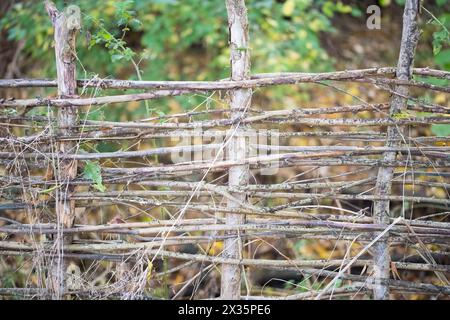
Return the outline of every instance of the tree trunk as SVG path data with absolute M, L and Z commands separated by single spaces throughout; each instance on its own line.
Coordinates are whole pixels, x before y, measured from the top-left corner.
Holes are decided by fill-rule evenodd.
M 403 27 L 400 51 L 397 68 L 396 78 L 402 80 L 407 80 L 411 79 L 413 63 L 415 51 L 419 37 L 419 31 L 417 22 L 419 12 L 420 0 L 406 0 L 403 18 Z M 381 282 L 380 279 L 388 279 L 390 276 L 390 258 L 388 238 L 388 233 L 375 244 L 373 250 L 374 263 L 373 270 L 373 275 L 375 279 L 375 284 L 373 289 L 374 299 L 381 300 L 385 300 L 389 299 L 389 287 L 387 282 Z M 375 194 L 379 196 L 389 196 L 391 193 L 391 183 L 394 172 L 394 167 L 380 167 L 377 176 L 377 182 L 375 188 Z M 409 96 L 409 90 L 407 86 L 397 86 L 393 89 L 401 95 L 393 95 L 390 105 L 390 116 L 392 117 L 406 109 L 407 103 L 407 99 L 403 98 Z M 390 200 L 379 200 L 373 202 L 373 209 L 374 223 L 388 225 L 390 217 L 389 212 Z M 387 136 L 386 147 L 399 147 L 404 136 L 404 130 L 398 126 L 390 126 L 387 130 Z M 394 161 L 396 158 L 396 152 L 385 152 L 383 155 L 383 161 Z
M 78 7 L 72 5 L 65 8 L 63 12 L 59 12 L 55 6 L 51 1 L 46 1 L 45 5 L 47 12 L 51 18 L 54 29 L 55 52 L 57 72 L 58 98 L 77 98 L 76 63 L 76 35 L 81 26 L 80 13 Z M 50 278 L 50 287 L 56 298 L 60 299 L 65 289 L 65 266 L 63 256 L 63 245 L 72 242 L 72 236 L 63 234 L 63 229 L 72 227 L 74 222 L 75 214 L 75 204 L 74 200 L 68 200 L 69 196 L 74 192 L 74 186 L 69 186 L 69 181 L 77 177 L 77 160 L 62 160 L 57 158 L 54 165 L 55 169 L 55 178 L 60 182 L 60 186 L 59 190 L 56 194 L 56 203 L 55 207 L 58 227 L 60 230 L 55 238 L 58 255 L 57 261 L 52 263 Z M 76 124 L 77 116 L 77 110 L 75 106 L 66 106 L 58 107 L 57 112 L 57 117 L 59 132 L 60 135 L 69 135 L 77 133 L 72 127 Z M 75 153 L 76 144 L 70 140 L 66 142 L 59 142 L 58 146 L 60 153 Z
M 228 16 L 229 35 L 231 70 L 231 80 L 236 81 L 248 79 L 250 71 L 250 60 L 248 26 L 247 11 L 244 0 L 226 0 L 226 4 Z M 222 264 L 221 291 L 221 299 L 240 299 L 241 277 L 241 267 L 237 265 Z M 233 134 L 227 148 L 227 152 L 229 159 L 238 160 L 246 159 L 248 152 L 248 146 L 245 135 L 245 126 L 237 124 L 229 131 Z M 230 92 L 230 107 L 232 111 L 231 116 L 233 120 L 241 117 L 245 110 L 250 106 L 252 93 L 252 89 L 238 89 Z M 238 259 L 242 258 L 242 240 L 237 232 L 227 232 L 237 237 L 228 238 L 224 242 L 224 247 L 223 256 L 227 258 L 234 258 Z M 249 166 L 247 165 L 233 167 L 229 169 L 229 186 L 238 186 L 247 185 L 249 180 Z M 228 213 L 226 216 L 226 224 L 231 225 L 239 225 L 245 223 L 245 216 L 240 214 L 234 214 Z M 246 202 L 246 194 L 235 193 L 232 195 L 241 202 Z M 240 205 L 235 201 L 229 200 L 227 204 L 229 208 L 238 208 Z

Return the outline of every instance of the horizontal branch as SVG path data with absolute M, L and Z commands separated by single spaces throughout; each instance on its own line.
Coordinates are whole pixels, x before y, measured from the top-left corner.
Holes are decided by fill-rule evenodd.
M 188 130 L 179 130 L 155 131 L 151 129 L 131 128 L 121 128 L 111 129 L 107 128 L 102 130 L 88 130 L 72 135 L 61 135 L 47 134 L 44 132 L 34 135 L 20 137 L 16 136 L 0 137 L 0 143 L 10 144 L 8 145 L 17 144 L 26 145 L 31 144 L 46 143 L 49 141 L 81 141 L 122 140 L 135 140 L 161 138 L 174 138 L 191 137 L 214 138 L 212 137 L 222 138 L 226 136 L 227 131 L 223 130 L 209 130 L 201 131 L 186 129 Z M 386 138 L 385 133 L 370 131 L 355 132 L 347 131 L 334 131 L 288 132 L 284 131 L 275 133 L 279 138 L 304 137 L 315 137 L 323 139 L 334 139 L 356 141 L 365 141 L 384 142 Z M 405 137 L 400 140 L 414 143 L 422 143 L 450 142 L 450 137 L 436 136 L 428 137 Z
M 244 88 L 252 88 L 261 86 L 317 82 L 329 80 L 340 80 L 338 81 L 359 79 L 371 76 L 394 75 L 397 68 L 387 67 L 382 68 L 373 68 L 320 73 L 299 73 L 295 72 L 285 73 L 276 73 L 256 74 L 252 76 L 251 80 L 233 81 L 226 80 L 212 81 L 140 81 L 108 79 L 96 79 L 78 80 L 78 87 L 96 87 L 114 89 L 148 89 L 171 90 L 228 90 Z M 2 79 L 0 82 L 0 88 L 52 87 L 58 86 L 55 80 L 37 79 Z M 446 79 L 450 79 L 450 72 L 425 68 L 415 68 L 412 72 L 416 75 Z
M 142 222 L 99 225 L 84 225 L 58 230 L 54 224 L 26 225 L 23 224 L 0 227 L 0 232 L 11 234 L 28 234 L 32 233 L 45 234 L 56 234 L 57 232 L 72 233 L 117 233 L 135 235 L 165 234 L 168 232 L 200 232 L 223 231 L 233 230 L 233 227 L 225 224 L 219 224 L 209 219 L 186 219 L 180 223 L 176 223 L 172 220 L 165 220 L 147 223 Z M 367 232 L 382 231 L 386 228 L 381 224 L 353 222 L 290 219 L 286 220 L 254 219 L 248 219 L 249 224 L 235 225 L 236 230 L 244 231 L 257 230 L 267 230 L 274 231 L 281 234 L 286 233 L 291 233 L 296 234 L 300 233 L 319 234 L 331 232 L 338 232 L 343 234 L 350 231 Z M 403 236 L 408 235 L 412 229 L 416 235 L 423 237 L 441 235 L 450 236 L 450 225 L 447 223 L 440 223 L 439 226 L 430 224 L 425 227 L 421 226 L 416 226 L 412 223 L 407 222 L 403 225 L 399 225 L 391 229 L 397 236 L 402 233 Z
M 60 107 L 69 106 L 88 106 L 101 105 L 113 103 L 120 103 L 145 100 L 156 99 L 167 97 L 183 95 L 183 94 L 192 93 L 192 91 L 178 90 L 162 90 L 153 92 L 122 95 L 87 98 L 83 98 L 51 99 L 47 98 L 25 99 L 18 100 L 12 99 L 0 99 L 0 107 L 10 107 L 12 108 L 19 107 L 54 106 Z
M 71 159 L 82 160 L 91 159 L 147 157 L 148 156 L 174 153 L 185 152 L 200 152 L 210 150 L 216 150 L 217 153 L 223 148 L 223 144 L 195 144 L 186 146 L 165 147 L 134 151 L 124 151 L 93 153 L 65 154 L 61 153 L 49 153 L 41 152 L 21 153 L 18 156 L 17 152 L 0 152 L 0 159 L 15 159 L 19 157 L 23 159 Z M 254 150 L 264 151 L 289 152 L 295 152 L 299 154 L 305 153 L 330 151 L 337 151 L 348 152 L 353 155 L 360 154 L 366 155 L 371 154 L 379 154 L 388 151 L 417 155 L 434 157 L 440 157 L 446 159 L 450 159 L 450 147 L 375 147 L 337 146 L 296 146 L 264 145 L 249 145 Z
M 350 126 L 354 127 L 373 126 L 392 126 L 407 125 L 430 124 L 434 123 L 439 124 L 450 123 L 450 117 L 411 117 L 407 119 L 393 119 L 389 118 L 367 119 L 342 118 L 338 119 L 328 119 L 320 118 L 272 119 L 272 123 L 283 124 L 289 124 L 313 126 Z M 160 129 L 204 129 L 216 127 L 221 127 L 239 124 L 259 123 L 260 122 L 269 121 L 269 119 L 262 119 L 251 117 L 247 118 L 239 118 L 232 120 L 229 119 L 198 121 L 186 123 L 154 123 L 132 122 L 99 121 L 87 120 L 79 125 L 84 128 L 94 127 L 111 128 L 137 128 Z
M 332 271 L 324 269 L 326 267 L 333 267 L 333 263 L 337 269 L 348 260 L 334 260 L 330 261 L 310 260 L 271 260 L 249 259 L 235 259 L 209 256 L 198 254 L 192 254 L 162 250 L 146 250 L 145 254 L 151 257 L 153 256 L 178 259 L 183 260 L 196 261 L 204 263 L 212 263 L 216 264 L 223 263 L 247 266 L 258 268 L 278 270 L 288 269 L 296 271 L 302 274 L 313 275 L 332 278 L 338 275 L 341 279 L 346 280 L 363 282 L 368 286 L 373 285 L 376 280 L 370 277 L 361 275 L 341 274 L 336 271 Z M 438 294 L 450 294 L 450 287 L 421 283 L 416 283 L 407 281 L 387 279 L 379 279 L 377 280 L 386 283 L 395 288 L 414 290 L 416 292 L 430 292 Z M 448 270 L 447 266 L 431 265 L 422 264 L 424 267 L 418 266 L 421 264 L 409 264 L 393 262 L 393 264 L 399 269 L 418 270 L 427 269 L 426 271 L 434 271 L 433 268 L 441 270 Z M 356 266 L 370 266 L 371 262 L 363 260 L 358 260 L 351 265 Z M 312 265 L 317 268 L 311 268 Z

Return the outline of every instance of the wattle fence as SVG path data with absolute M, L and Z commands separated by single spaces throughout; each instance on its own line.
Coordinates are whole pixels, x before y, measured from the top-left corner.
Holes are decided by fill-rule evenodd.
M 203 288 L 202 280 L 212 274 L 221 278 L 219 289 L 210 289 L 208 298 L 239 299 L 328 299 L 337 297 L 386 299 L 411 294 L 448 298 L 450 293 L 449 220 L 450 156 L 447 136 L 421 136 L 420 128 L 435 124 L 450 124 L 450 108 L 423 101 L 411 94 L 421 92 L 450 94 L 450 88 L 431 84 L 413 78 L 450 79 L 450 72 L 413 67 L 415 50 L 419 37 L 419 0 L 406 0 L 403 20 L 403 30 L 397 67 L 384 67 L 321 73 L 297 73 L 251 74 L 247 8 L 243 0 L 225 0 L 228 15 L 231 74 L 229 79 L 217 81 L 140 81 L 105 79 L 76 80 L 76 35 L 81 26 L 80 11 L 72 5 L 61 12 L 48 0 L 45 6 L 54 26 L 57 80 L 27 79 L 0 79 L 0 88 L 58 88 L 57 97 L 17 99 L 6 96 L 0 99 L 0 255 L 6 258 L 21 257 L 30 262 L 37 280 L 25 288 L 0 288 L 0 295 L 14 297 L 154 299 L 149 289 L 181 270 L 192 269 L 192 275 L 169 298 L 182 298 L 189 288 Z M 364 83 L 390 93 L 390 101 L 369 103 L 360 98 L 357 105 L 265 110 L 252 104 L 252 92 L 258 88 L 285 85 L 321 85 L 336 82 Z M 95 105 L 113 109 L 116 104 L 193 94 L 207 94 L 227 102 L 228 108 L 198 110 L 124 122 L 90 120 L 79 115 Z M 251 279 L 261 270 L 275 276 L 287 272 L 317 285 L 293 294 L 261 294 L 263 288 L 251 285 Z M 300 259 L 277 248 L 281 242 L 291 244 L 300 240 L 319 242 L 339 249 L 327 260 Z M 85 144 L 105 141 L 126 141 L 135 149 L 100 153 L 86 151 Z M 143 91 L 124 95 L 90 96 L 84 94 L 89 88 Z M 107 283 L 97 283 L 91 276 L 100 263 L 112 275 Z M 107 221 L 100 217 L 102 208 L 112 208 L 118 215 Z M 280 172 L 290 172 L 290 178 L 276 183 L 266 183 Z M 274 258 L 266 259 L 256 253 L 263 246 L 270 249 Z M 46 107 L 47 116 L 28 115 L 29 110 Z M 425 216 L 416 216 L 420 206 L 429 208 L 433 212 Z M 306 138 L 309 145 L 297 145 L 295 138 Z M 173 137 L 183 141 L 175 145 Z M 161 146 L 150 147 L 156 140 Z M 133 220 L 133 215 L 147 218 Z M 395 203 L 401 210 L 392 210 Z

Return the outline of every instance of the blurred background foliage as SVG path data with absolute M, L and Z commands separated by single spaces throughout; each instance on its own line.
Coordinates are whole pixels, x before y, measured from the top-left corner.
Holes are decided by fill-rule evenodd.
M 87 0 L 59 0 L 55 3 L 60 8 L 69 4 L 78 5 L 83 13 L 83 30 L 79 38 L 78 55 L 86 70 L 103 75 L 129 75 L 132 60 L 138 63 L 144 79 L 182 79 L 186 78 L 199 80 L 225 77 L 229 74 L 228 65 L 227 30 L 225 5 L 223 0 L 198 1 L 194 0 L 107 0 L 100 3 Z M 321 40 L 321 34 L 336 32 L 335 20 L 348 19 L 345 15 L 366 20 L 365 10 L 369 4 L 378 1 L 351 1 L 311 0 L 247 0 L 251 30 L 253 72 L 304 71 L 317 71 L 332 70 L 335 60 L 327 53 Z M 52 28 L 41 1 L 25 1 L 11 1 L 6 13 L 0 20 L 0 27 L 10 41 L 24 42 L 23 54 L 28 55 L 29 66 L 41 76 L 54 77 L 52 42 Z M 436 56 L 434 63 L 441 67 L 450 67 L 450 57 L 448 45 L 448 29 L 450 25 L 450 13 L 444 9 L 449 7 L 446 0 L 424 1 L 431 11 L 424 12 L 423 17 L 431 27 L 425 28 L 422 41 L 432 42 L 433 52 Z M 395 14 L 404 1 L 379 0 L 378 4 L 383 7 L 383 15 Z M 365 28 L 364 22 L 360 27 Z M 195 59 L 200 55 L 202 59 Z
M 180 79 L 194 76 L 198 80 L 210 78 L 226 77 L 228 73 L 228 55 L 226 13 L 224 1 L 220 0 L 201 1 L 191 0 L 130 0 L 118 1 L 110 0 L 99 3 L 85 0 L 55 1 L 60 8 L 69 3 L 78 5 L 83 13 L 83 28 L 78 49 L 78 54 L 86 69 L 105 75 L 126 73 L 130 64 L 124 63 L 132 60 L 145 63 L 140 64 L 145 79 L 159 79 L 163 78 Z M 323 71 L 332 67 L 332 62 L 320 44 L 319 32 L 333 32 L 330 20 L 336 12 L 362 15 L 361 10 L 333 1 L 290 0 L 283 2 L 268 0 L 254 0 L 248 2 L 252 41 L 253 72 L 269 72 L 297 69 Z M 8 40 L 25 41 L 24 51 L 34 59 L 44 61 L 51 61 L 53 52 L 49 49 L 52 42 L 52 27 L 40 1 L 20 1 L 11 6 L 9 14 L 2 18 L 0 25 L 3 30 L 7 30 Z M 50 62 L 48 65 L 40 65 L 39 75 L 51 76 L 55 73 Z M 206 55 L 206 60 L 195 59 L 196 55 Z

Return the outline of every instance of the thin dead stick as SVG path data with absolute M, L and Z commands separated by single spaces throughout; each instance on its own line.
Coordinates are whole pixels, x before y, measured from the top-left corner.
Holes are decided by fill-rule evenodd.
M 301 154 L 303 157 L 285 154 L 279 159 L 261 157 L 260 162 L 255 158 L 249 158 L 246 160 L 238 162 L 218 162 L 210 168 L 203 162 L 197 165 L 165 165 L 153 167 L 113 168 L 103 168 L 102 170 L 106 183 L 111 184 L 122 182 L 129 184 L 155 179 L 160 179 L 179 178 L 194 174 L 204 173 L 206 169 L 207 173 L 220 172 L 224 172 L 228 167 L 237 166 L 249 163 L 251 169 L 274 168 L 276 165 L 279 169 L 283 168 L 309 166 L 333 166 L 340 167 L 345 166 L 366 167 L 366 168 L 383 166 L 386 167 L 403 167 L 408 166 L 415 170 L 420 169 L 431 168 L 436 171 L 439 168 L 446 168 L 450 167 L 450 161 L 434 160 L 429 159 L 420 161 L 418 160 L 404 160 L 386 161 L 370 158 L 356 157 L 348 155 L 339 157 L 326 157 L 330 154 L 323 154 L 323 159 L 320 158 L 321 153 L 315 153 L 310 155 Z M 34 169 L 46 169 L 49 163 L 45 161 L 28 161 L 27 166 Z M 450 176 L 450 173 L 440 171 L 439 173 L 427 172 L 425 173 L 430 176 L 440 176 L 445 177 Z M 0 163 L 10 166 L 14 163 L 14 159 L 5 161 L 0 160 Z M 86 179 L 75 181 L 74 185 L 81 184 Z M 10 178 L 0 177 L 0 180 L 6 181 Z
M 332 292 L 328 292 L 324 294 L 324 295 L 319 298 L 323 299 L 330 298 L 335 295 L 338 296 L 344 294 L 352 294 L 352 295 L 360 293 L 366 293 L 367 289 L 367 285 L 359 283 L 360 284 L 355 284 L 341 288 L 335 288 Z M 296 294 L 281 298 L 281 299 L 292 300 L 298 300 L 309 299 L 314 298 L 317 293 L 316 291 L 310 291 L 308 292 L 304 292 Z
M 171 147 L 154 148 L 146 150 L 130 151 L 107 152 L 103 153 L 87 153 L 73 154 L 67 153 L 58 155 L 58 159 L 69 159 L 82 160 L 93 159 L 126 158 L 144 157 L 156 155 L 183 152 L 195 152 L 215 149 L 219 149 L 221 145 L 219 144 L 210 144 L 208 145 L 195 145 Z M 38 152 L 34 153 L 24 153 L 19 156 L 26 159 L 49 159 L 56 154 L 54 153 L 45 153 Z M 17 158 L 17 153 L 14 157 L 12 153 L 0 152 L 0 158 L 13 159 Z
M 336 259 L 330 260 L 279 260 L 257 259 L 226 259 L 219 257 L 197 254 L 167 251 L 162 250 L 161 255 L 165 257 L 190 261 L 186 264 L 200 263 L 216 264 L 225 262 L 231 264 L 271 270 L 289 270 L 303 272 L 305 268 L 332 268 L 341 266 L 343 262 L 348 264 L 349 260 Z M 122 261 L 126 258 L 128 260 L 133 261 L 133 254 L 127 253 L 112 253 L 108 254 L 92 253 L 67 253 L 65 258 L 87 259 L 94 260 L 117 261 Z M 420 263 L 398 262 L 392 262 L 398 269 L 416 271 L 423 271 L 432 272 L 436 271 L 449 272 L 450 265 L 441 265 Z M 26 256 L 33 256 L 34 251 L 0 251 L 0 255 L 9 256 L 15 256 L 19 255 Z M 370 266 L 373 262 L 370 260 L 358 260 L 353 263 L 353 267 L 359 267 Z M 326 270 L 316 269 L 315 273 L 320 274 L 321 271 L 328 272 L 324 275 L 331 275 L 335 276 L 338 272 L 327 273 L 331 271 Z M 55 254 L 45 252 L 41 253 L 47 257 L 51 257 Z M 179 266 L 167 271 L 178 270 L 184 266 Z M 159 273 L 154 276 L 161 276 L 164 272 Z M 152 255 L 156 252 L 153 251 L 148 254 Z M 359 281 L 365 278 L 363 277 L 358 278 Z M 345 275 L 343 279 L 348 279 Z M 355 278 L 350 278 L 350 280 L 355 280 Z
M 338 71 L 334 72 L 316 73 L 289 72 L 275 73 L 266 73 L 256 74 L 252 75 L 251 79 L 258 79 L 282 77 L 303 76 L 308 78 L 312 76 L 321 79 L 316 81 L 335 80 L 341 80 L 348 79 L 348 72 L 350 71 L 354 79 L 363 78 L 368 76 L 379 75 L 377 76 L 388 75 L 395 75 L 397 70 L 395 67 L 381 67 L 377 68 L 374 68 L 355 70 Z M 450 72 L 441 70 L 431 69 L 427 67 L 425 68 L 413 68 L 413 74 L 428 77 L 434 77 L 442 79 L 446 79 L 450 80 Z
M 54 106 L 59 107 L 71 107 L 92 106 L 116 103 L 123 103 L 127 102 L 149 100 L 182 95 L 185 94 L 192 93 L 192 91 L 178 90 L 163 90 L 161 91 L 157 91 L 145 93 L 138 93 L 134 94 L 88 98 L 64 98 L 52 99 L 46 98 L 15 100 L 8 100 L 0 101 L 0 107 L 8 107 L 12 108 L 21 107 Z
M 422 88 L 446 93 L 450 93 L 450 87 L 444 87 L 423 82 L 419 81 L 410 80 L 394 79 L 390 79 L 376 78 L 378 79 L 370 78 L 362 78 L 360 79 L 356 79 L 353 81 L 358 82 L 369 83 L 377 85 L 393 85 L 405 87 L 411 86 L 414 87 Z
M 428 262 L 428 263 L 432 265 L 436 265 L 436 262 L 433 257 L 430 253 L 430 251 L 417 236 L 417 234 L 414 230 L 413 227 L 406 223 L 406 227 L 410 230 L 413 235 L 417 237 L 419 247 L 423 249 L 427 254 L 428 255 L 427 259 L 424 260 Z M 449 281 L 446 276 L 446 275 L 440 272 L 436 271 L 435 273 L 439 280 L 443 283 L 447 285 L 450 285 Z
M 347 263 L 345 267 L 341 269 L 335 277 L 328 283 L 324 289 L 322 289 L 315 299 L 315 300 L 319 300 L 322 295 L 329 290 L 344 273 L 365 253 L 378 241 L 386 234 L 398 223 L 403 221 L 404 219 L 401 217 L 396 218 L 392 224 L 391 224 L 372 241 L 367 245 L 348 263 Z
M 129 174 L 141 174 L 153 172 L 166 172 L 187 171 L 219 168 L 220 167 L 224 168 L 254 164 L 259 164 L 265 162 L 277 161 L 287 159 L 303 159 L 321 157 L 336 155 L 343 155 L 343 152 L 323 152 L 321 153 L 310 154 L 296 153 L 276 154 L 272 155 L 246 158 L 235 160 L 228 160 L 218 161 L 211 164 L 207 161 L 199 164 L 195 164 L 166 166 L 143 168 L 131 168 L 127 169 L 123 168 L 109 168 L 104 170 L 105 173 L 112 173 L 114 174 L 124 172 L 123 169 Z
M 321 152 L 308 154 L 302 153 L 289 153 L 269 155 L 268 156 L 250 157 L 243 160 L 230 160 L 218 161 L 212 164 L 208 162 L 204 162 L 197 164 L 190 164 L 168 165 L 153 167 L 117 168 L 104 168 L 103 172 L 107 174 L 111 174 L 115 175 L 122 174 L 132 175 L 137 174 L 156 174 L 182 172 L 190 172 L 196 170 L 208 170 L 212 171 L 215 169 L 246 165 L 247 164 L 254 168 L 263 168 L 272 166 L 274 162 L 278 162 L 279 168 L 306 165 L 338 165 L 373 166 L 380 166 L 380 165 L 392 167 L 403 166 L 407 165 L 418 168 L 421 167 L 449 167 L 449 161 L 412 161 L 414 160 L 404 161 L 400 160 L 386 161 L 364 158 L 357 158 L 346 156 L 345 152 L 339 151 L 335 152 Z M 333 156 L 342 156 L 336 159 Z
M 318 202 L 323 199 L 328 199 L 332 198 L 346 200 L 381 200 L 404 201 L 409 201 L 419 203 L 435 203 L 439 204 L 450 205 L 450 199 L 440 199 L 433 197 L 403 196 L 387 195 L 389 196 L 369 195 L 353 194 L 349 193 L 345 194 L 333 192 L 327 193 L 293 193 L 249 191 L 249 192 L 241 191 L 240 194 L 255 198 L 259 197 L 268 199 L 273 198 L 296 199 L 304 199 L 304 201 L 281 207 L 282 208 L 287 208 L 306 204 L 312 201 Z M 105 192 L 104 193 L 96 192 L 77 193 L 72 196 L 73 199 L 81 198 L 86 199 L 101 199 L 101 197 L 116 197 L 119 199 L 124 199 L 128 197 L 152 197 L 161 196 L 184 197 L 191 195 L 191 191 L 182 191 L 178 190 L 168 191 L 163 191 L 149 190 L 147 191 L 127 191 Z M 206 191 L 199 191 L 197 196 L 212 196 L 212 193 L 225 197 L 240 204 L 245 207 L 242 202 L 233 197 L 223 188 L 213 188 L 206 187 Z M 257 212 L 263 209 L 246 203 L 246 208 Z M 352 187 L 351 183 L 348 187 Z M 342 186 L 347 188 L 347 185 Z M 277 212 L 279 209 L 275 207 L 276 208 Z

